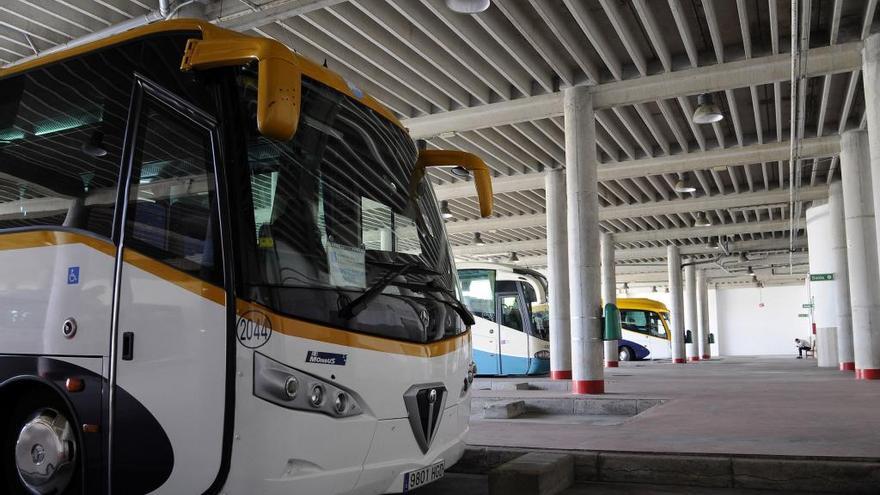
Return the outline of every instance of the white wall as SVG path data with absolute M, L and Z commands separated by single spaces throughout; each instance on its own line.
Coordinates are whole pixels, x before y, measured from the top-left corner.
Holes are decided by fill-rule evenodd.
M 763 355 L 794 354 L 795 352 L 794 338 L 810 338 L 811 329 L 809 318 L 800 318 L 797 314 L 809 312 L 800 306 L 809 299 L 803 286 L 784 286 L 759 289 L 755 287 L 715 290 L 715 310 L 717 325 L 716 335 L 722 355 Z M 764 303 L 764 307 L 759 307 L 760 302 Z

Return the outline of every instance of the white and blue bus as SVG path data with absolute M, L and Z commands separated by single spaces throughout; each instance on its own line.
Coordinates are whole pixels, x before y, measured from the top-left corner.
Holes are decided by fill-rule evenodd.
M 462 300 L 474 315 L 476 323 L 472 329 L 473 355 L 479 375 L 525 375 L 544 374 L 549 372 L 549 322 L 547 310 L 547 280 L 541 273 L 529 269 L 494 263 L 458 263 L 458 272 L 462 287 Z

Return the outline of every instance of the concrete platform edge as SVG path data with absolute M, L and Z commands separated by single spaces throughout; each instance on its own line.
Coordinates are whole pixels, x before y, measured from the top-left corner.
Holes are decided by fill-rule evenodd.
M 595 481 L 712 487 L 729 487 L 800 492 L 873 493 L 880 484 L 880 459 L 828 457 L 809 457 L 727 454 L 694 454 L 557 450 L 549 449 L 505 448 L 485 446 L 469 446 L 460 461 L 450 468 L 451 472 L 486 474 L 492 469 L 527 453 L 539 451 L 571 454 L 574 458 L 574 483 Z

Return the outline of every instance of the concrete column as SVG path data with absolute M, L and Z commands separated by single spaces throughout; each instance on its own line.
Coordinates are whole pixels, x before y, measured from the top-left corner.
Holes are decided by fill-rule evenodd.
M 591 96 L 587 87 L 577 86 L 566 89 L 564 93 L 564 108 L 568 244 L 570 299 L 572 367 L 572 390 L 575 394 L 604 393 L 603 349 L 602 332 L 600 324 L 600 248 L 599 244 L 597 163 L 595 136 L 595 122 Z
M 711 358 L 711 352 L 708 338 L 709 330 L 708 293 L 708 287 L 705 270 L 699 268 L 696 272 L 697 301 L 698 329 L 697 334 L 694 338 L 698 338 L 698 348 L 701 359 L 706 360 Z
M 813 302 L 812 315 L 816 330 L 817 360 L 818 367 L 838 367 L 837 330 L 837 291 L 835 286 L 839 280 L 831 280 L 807 281 L 810 296 L 808 300 Z M 830 209 L 826 201 L 814 201 L 812 206 L 806 210 L 806 222 L 809 250 L 810 273 L 815 274 L 835 273 L 836 261 L 833 254 Z
M 835 182 L 830 186 L 829 203 L 831 225 L 832 253 L 834 260 L 834 270 L 837 307 L 837 335 L 838 363 L 840 371 L 854 371 L 855 367 L 854 363 L 851 306 L 846 241 L 844 206 L 841 182 Z
M 868 137 L 868 131 L 854 130 L 842 134 L 840 156 L 846 232 L 852 319 L 854 356 L 856 379 L 880 379 L 880 286 L 878 271 L 878 259 Z
M 601 248 L 602 280 L 602 298 L 603 304 L 616 304 L 616 281 L 613 238 L 612 234 L 608 233 L 602 233 L 600 241 Z M 618 360 L 619 356 L 617 340 L 604 341 L 604 346 L 605 366 L 610 368 L 613 367 L 618 367 Z
M 689 332 L 691 333 L 691 343 L 686 345 L 687 356 L 689 361 L 695 362 L 700 360 L 698 332 L 697 296 L 696 277 L 696 269 L 694 265 L 690 264 L 684 267 L 684 273 L 685 291 L 684 293 L 685 335 Z
M 571 379 L 571 344 L 568 260 L 565 171 L 561 168 L 549 170 L 546 176 L 545 192 L 546 198 L 548 270 L 550 331 L 550 375 L 552 379 Z
M 684 320 L 681 265 L 680 251 L 678 246 L 672 245 L 667 246 L 668 271 L 669 287 L 670 296 L 671 332 L 672 363 L 685 363 Z

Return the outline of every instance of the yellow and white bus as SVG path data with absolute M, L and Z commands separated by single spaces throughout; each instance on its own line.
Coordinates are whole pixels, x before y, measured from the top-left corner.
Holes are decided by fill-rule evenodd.
M 469 330 L 474 319 L 458 300 L 456 274 L 436 199 L 424 175 L 428 166 L 460 166 L 473 172 L 484 215 L 491 213 L 491 186 L 485 165 L 471 154 L 418 149 L 393 114 L 354 85 L 272 40 L 243 36 L 200 21 L 178 20 L 149 24 L 38 57 L 0 71 L 0 365 L 0 492 L 13 494 L 188 493 L 380 493 L 405 491 L 436 479 L 463 454 L 468 425 L 472 364 Z
M 669 323 L 670 312 L 664 304 L 658 301 L 646 298 L 617 298 L 617 306 L 620 312 L 621 332 L 621 338 L 618 342 L 619 360 L 624 361 L 647 359 L 671 359 L 671 327 Z

